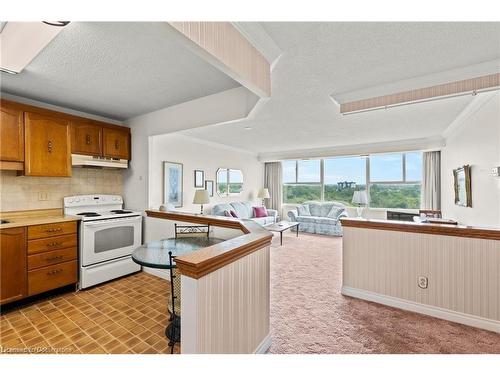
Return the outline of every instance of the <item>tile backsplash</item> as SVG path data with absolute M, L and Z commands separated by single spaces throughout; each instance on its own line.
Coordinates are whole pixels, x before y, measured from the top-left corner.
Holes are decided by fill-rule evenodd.
M 12 211 L 57 208 L 62 208 L 63 204 L 63 197 L 72 195 L 87 194 L 122 194 L 123 170 L 103 169 L 72 168 L 72 177 L 39 177 L 17 176 L 15 171 L 0 171 L 0 211 Z

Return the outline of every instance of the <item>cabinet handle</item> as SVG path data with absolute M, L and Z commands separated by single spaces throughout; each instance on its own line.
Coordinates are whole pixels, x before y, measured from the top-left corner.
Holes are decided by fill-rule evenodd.
M 49 276 L 57 274 L 62 272 L 64 270 L 60 269 L 55 269 L 57 270 L 53 270 L 46 273 Z
M 86 143 L 87 145 L 91 145 L 91 137 L 88 133 L 86 136 Z
M 46 258 L 46 261 L 51 262 L 51 261 L 55 261 L 63 258 L 63 256 L 61 255 L 57 256 L 51 257 L 50 258 Z
M 119 149 L 119 141 L 117 138 L 115 141 L 115 149 Z
M 60 246 L 63 244 L 60 242 L 52 242 L 47 244 L 48 247 Z
M 47 229 L 46 232 L 50 233 L 54 232 L 58 232 L 62 230 L 62 228 L 50 228 L 52 229 Z
M 48 152 L 51 153 L 52 151 L 52 142 L 50 139 L 48 142 L 47 148 L 48 146 Z

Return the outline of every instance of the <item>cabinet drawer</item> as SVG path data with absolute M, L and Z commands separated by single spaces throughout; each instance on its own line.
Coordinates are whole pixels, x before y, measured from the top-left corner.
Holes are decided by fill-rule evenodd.
M 39 225 L 29 226 L 28 229 L 28 240 L 43 238 L 54 236 L 60 236 L 60 235 L 76 233 L 77 229 L 76 222 L 75 221 L 71 222 L 67 222 L 55 223 Z
M 70 235 L 56 236 L 34 240 L 28 240 L 28 254 L 34 254 L 44 252 L 72 247 L 77 247 L 77 234 L 68 234 Z
M 28 256 L 28 270 L 32 270 L 37 268 L 44 267 L 77 259 L 77 251 L 76 247 L 66 249 L 56 250 Z
M 30 296 L 77 282 L 77 260 L 71 261 L 37 269 L 28 272 L 28 293 Z

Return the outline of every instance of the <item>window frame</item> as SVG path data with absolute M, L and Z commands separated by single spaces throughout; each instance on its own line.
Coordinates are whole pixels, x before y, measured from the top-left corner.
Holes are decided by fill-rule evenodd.
M 288 185 L 289 186 L 321 186 L 320 193 L 320 200 L 323 201 L 324 199 L 324 159 L 323 158 L 319 159 L 307 159 L 287 160 L 295 162 L 295 182 L 282 183 L 282 186 Z M 299 161 L 304 161 L 307 160 L 320 160 L 320 182 L 302 182 L 298 180 L 299 176 L 298 172 L 299 170 Z M 284 204 L 291 204 L 289 203 L 281 202 Z
M 216 192 L 218 196 L 222 197 L 237 196 L 242 194 L 243 190 L 244 182 L 244 177 L 242 169 L 226 168 L 221 167 L 216 170 Z M 242 177 L 241 190 L 239 193 L 231 193 L 230 190 L 230 186 L 231 182 L 230 177 L 230 171 L 237 171 L 241 172 Z M 220 192 L 219 189 L 219 180 L 218 176 L 220 171 L 226 171 L 226 180 L 225 184 L 226 188 L 224 192 Z
M 368 208 L 379 209 L 388 209 L 390 208 L 376 207 L 371 207 L 370 204 L 371 200 L 370 189 L 372 185 L 422 185 L 422 180 L 408 180 L 406 170 L 406 157 L 408 153 L 423 152 L 419 150 L 410 150 L 412 151 L 396 152 L 389 152 L 364 155 L 359 155 L 328 157 L 317 159 L 300 159 L 292 160 L 288 159 L 287 161 L 295 161 L 295 182 L 282 183 L 282 187 L 286 185 L 291 186 L 320 186 L 320 201 L 324 201 L 325 193 L 325 188 L 324 163 L 325 159 L 348 157 L 365 157 L 365 185 L 368 197 Z M 370 161 L 372 156 L 377 155 L 384 155 L 387 154 L 402 154 L 402 180 L 393 180 L 371 181 L 371 176 Z M 320 160 L 320 182 L 302 182 L 298 181 L 298 162 L 303 160 Z M 284 201 L 285 197 L 283 194 L 283 200 L 282 204 L 296 204 L 294 203 L 288 203 Z

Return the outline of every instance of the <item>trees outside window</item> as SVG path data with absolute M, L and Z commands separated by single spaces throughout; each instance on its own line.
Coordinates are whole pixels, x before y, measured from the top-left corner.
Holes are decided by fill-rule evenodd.
M 312 200 L 321 201 L 336 201 L 350 206 L 354 190 L 367 190 L 370 200 L 369 207 L 384 208 L 411 208 L 415 209 L 420 207 L 420 198 L 422 174 L 422 152 L 410 152 L 404 153 L 379 154 L 367 156 L 341 157 L 307 160 L 288 160 L 283 162 L 283 203 L 301 203 Z

